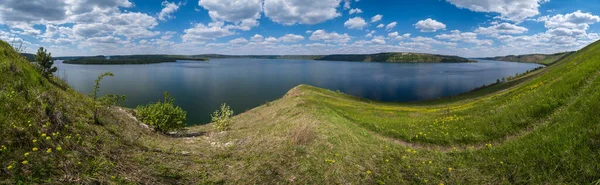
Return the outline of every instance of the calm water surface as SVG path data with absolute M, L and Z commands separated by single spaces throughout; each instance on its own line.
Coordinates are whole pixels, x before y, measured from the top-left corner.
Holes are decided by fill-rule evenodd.
M 214 59 L 209 62 L 183 61 L 168 63 L 141 65 L 77 65 L 57 63 L 59 70 L 56 74 L 64 79 L 77 91 L 88 93 L 92 91 L 94 81 L 99 74 L 108 71 L 114 73 L 116 77 L 107 77 L 101 84 L 101 94 L 123 94 L 127 96 L 125 106 L 132 108 L 161 99 L 163 91 L 167 91 L 176 98 L 176 103 L 188 112 L 187 124 L 202 124 L 210 122 L 210 113 L 217 109 L 221 103 L 228 103 L 237 114 L 281 97 L 290 89 L 300 84 L 306 84 L 333 90 L 339 90 L 345 93 L 374 100 L 404 102 L 430 99 L 459 94 L 483 85 L 493 83 L 499 78 L 525 72 L 541 65 L 531 64 L 481 60 L 477 63 L 425 64 L 403 64 L 292 60 L 232 59 Z

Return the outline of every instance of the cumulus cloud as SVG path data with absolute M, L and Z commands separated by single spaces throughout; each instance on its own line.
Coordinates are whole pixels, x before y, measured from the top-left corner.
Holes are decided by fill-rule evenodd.
M 477 34 L 472 32 L 461 32 L 458 30 L 454 30 L 449 34 L 442 34 L 435 36 L 435 38 L 452 41 L 455 42 L 459 42 L 470 43 L 480 45 L 492 45 L 494 41 L 490 40 L 480 40 L 477 38 Z
M 262 0 L 229 0 L 225 1 L 221 0 L 200 0 L 198 5 L 209 11 L 209 15 L 213 21 L 223 21 L 232 22 L 238 24 L 242 24 L 246 27 L 252 27 L 258 25 L 257 19 L 261 18 L 262 6 Z
M 362 30 L 367 24 L 365 20 L 363 18 L 359 17 L 350 18 L 350 19 L 344 23 L 344 26 L 350 29 L 357 29 Z
M 380 24 L 376 27 L 378 28 L 382 28 L 386 26 L 384 24 Z
M 244 38 L 237 38 L 232 40 L 231 41 L 230 39 L 229 44 L 236 45 L 240 45 L 248 43 L 249 41 Z
M 527 32 L 528 30 L 527 28 L 508 23 L 500 23 L 502 24 L 498 24 L 488 27 L 479 27 L 475 32 L 482 34 L 488 35 L 497 36 L 500 34 L 521 34 Z
M 292 34 L 287 34 L 283 36 L 278 39 L 278 41 L 283 42 L 296 42 L 303 41 L 305 38 L 303 36 Z
M 427 18 L 429 19 L 418 21 L 415 25 L 414 23 L 415 28 L 420 29 L 421 32 L 435 32 L 439 30 L 442 30 L 446 28 L 446 25 L 442 23 L 437 21 L 430 18 Z
M 168 20 L 169 19 L 173 19 L 174 17 L 172 14 L 176 12 L 181 4 L 182 3 L 177 3 L 165 1 L 162 2 L 163 9 L 159 12 L 158 17 L 159 20 L 164 21 Z
M 259 34 L 255 34 L 252 38 L 251 36 L 251 41 L 256 42 L 261 42 L 265 39 L 264 38 L 263 36 Z
M 376 15 L 371 18 L 371 22 L 374 23 L 379 21 L 383 19 L 382 18 L 383 16 L 379 14 L 377 15 Z
M 395 40 L 401 40 L 405 39 L 410 38 L 410 35 L 412 35 L 408 33 L 401 35 L 400 36 L 398 32 L 391 32 L 393 33 L 388 33 L 388 38 Z
M 350 16 L 351 15 L 356 13 L 357 14 L 359 14 L 364 12 L 362 10 L 358 8 L 353 8 L 355 9 L 350 9 L 349 12 Z
M 345 34 L 339 34 L 335 32 L 333 32 L 329 33 L 324 30 L 317 30 L 315 31 L 314 31 L 309 39 L 315 41 L 334 42 L 342 43 L 346 43 L 351 40 L 351 38 L 348 34 L 344 33 Z
M 207 25 L 205 25 L 201 23 L 194 25 L 194 27 L 184 30 L 184 34 L 182 38 L 184 42 L 196 42 L 200 41 L 200 42 L 208 40 L 215 40 L 215 39 L 235 34 L 235 32 L 223 27 L 225 23 L 221 22 L 213 22 L 215 23 L 210 23 Z
M 300 24 L 317 24 L 341 16 L 341 15 L 337 10 L 340 4 L 340 0 L 321 0 L 317 1 L 295 0 L 264 0 L 264 11 L 265 15 L 275 22 L 287 25 Z
M 594 24 L 595 23 L 600 22 L 600 17 L 596 15 L 589 13 L 584 13 L 579 10 L 578 11 L 564 15 L 560 14 L 550 17 L 545 20 L 545 27 L 549 29 L 549 31 L 561 36 L 568 35 L 578 35 L 585 34 L 588 29 L 590 24 Z
M 541 4 L 549 0 L 445 0 L 448 2 L 460 8 L 464 8 L 468 9 L 472 11 L 481 12 L 496 13 L 500 14 L 499 18 L 516 22 L 524 21 L 526 18 L 535 16 L 539 14 L 539 10 L 538 9 Z
M 390 30 L 396 27 L 397 23 L 398 22 L 391 22 L 393 23 L 388 23 L 390 24 L 386 25 L 386 30 Z

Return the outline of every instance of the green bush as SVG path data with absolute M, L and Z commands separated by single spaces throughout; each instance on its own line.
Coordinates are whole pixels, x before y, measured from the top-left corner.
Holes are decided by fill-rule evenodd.
M 234 113 L 231 109 L 227 104 L 222 104 L 220 108 L 220 110 L 217 110 L 213 113 L 211 115 L 214 126 L 218 131 L 225 131 L 230 129 L 232 122 L 231 117 Z
M 174 131 L 182 128 L 185 126 L 184 122 L 186 118 L 186 113 L 183 109 L 179 107 L 174 105 L 174 99 L 166 91 L 164 94 L 164 101 L 160 101 L 143 106 L 137 106 L 137 112 L 138 118 L 144 123 L 154 127 L 156 131 L 165 133 L 170 131 Z

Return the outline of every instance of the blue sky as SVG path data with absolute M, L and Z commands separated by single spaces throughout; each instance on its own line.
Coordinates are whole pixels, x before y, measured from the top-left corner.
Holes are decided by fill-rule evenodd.
M 192 0 L 175 1 L 147 0 L 79 0 L 75 1 L 57 0 L 2 0 L 0 7 L 0 40 L 24 42 L 27 46 L 26 51 L 33 52 L 41 45 L 57 56 L 91 55 L 156 54 L 205 54 L 209 53 L 230 54 L 330 54 L 396 52 L 418 52 L 457 55 L 471 57 L 534 53 L 552 53 L 578 49 L 600 38 L 600 16 L 600 2 L 593 0 L 373 0 Z

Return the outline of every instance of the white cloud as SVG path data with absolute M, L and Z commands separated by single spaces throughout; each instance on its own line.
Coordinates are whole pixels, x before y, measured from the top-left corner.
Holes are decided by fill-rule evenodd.
M 446 28 L 446 25 L 442 23 L 437 21 L 430 18 L 427 18 L 429 19 L 419 21 L 415 24 L 414 25 L 418 30 L 419 28 L 421 32 L 435 32 L 439 30 L 442 30 Z
M 363 18 L 359 17 L 350 18 L 350 19 L 344 23 L 344 26 L 350 29 L 357 29 L 362 30 L 367 24 L 365 20 Z
M 379 36 L 375 37 L 371 40 L 372 43 L 377 44 L 384 45 L 386 44 L 385 37 Z
M 264 38 L 263 36 L 259 34 L 255 34 L 252 38 L 251 36 L 251 41 L 256 42 L 261 42 L 265 39 Z
M 275 22 L 287 25 L 300 24 L 317 24 L 340 16 L 341 14 L 337 10 L 340 4 L 340 0 L 321 0 L 317 1 L 295 0 L 264 0 L 264 11 L 265 15 Z
M 373 33 L 374 34 L 377 32 L 373 30 L 371 31 L 367 34 L 366 33 L 365 37 L 373 37 Z
M 317 41 L 331 42 L 346 43 L 351 40 L 351 37 L 347 34 L 339 34 L 335 32 L 328 33 L 324 30 L 317 30 L 313 32 L 310 38 L 310 40 Z
M 296 42 L 303 41 L 305 38 L 303 36 L 292 34 L 286 34 L 286 35 L 279 38 L 278 41 L 283 42 Z
M 454 30 L 449 34 L 442 34 L 435 36 L 435 38 L 457 42 L 471 43 L 479 45 L 488 45 L 488 46 L 493 44 L 493 40 L 480 40 L 477 38 L 477 34 L 472 32 L 461 32 L 458 30 Z
M 258 25 L 256 20 L 261 17 L 262 5 L 262 0 L 225 0 L 227 1 L 219 0 L 200 0 L 198 4 L 209 11 L 209 16 L 215 21 L 226 21 L 236 23 L 236 24 L 244 22 L 248 25 L 254 26 Z
M 359 14 L 364 12 L 362 10 L 358 8 L 353 8 L 355 9 L 350 9 L 349 12 L 350 16 L 351 15 L 356 13 L 357 14 Z
M 577 32 L 581 33 L 582 32 L 584 33 L 588 29 L 590 24 L 594 24 L 595 23 L 600 22 L 600 17 L 589 13 L 584 13 L 579 10 L 578 11 L 564 15 L 560 14 L 550 17 L 545 20 L 545 27 L 552 30 L 556 32 L 569 32 L 573 33 Z
M 401 35 L 400 36 L 398 32 L 391 32 L 393 33 L 388 33 L 388 38 L 395 40 L 401 40 L 405 39 L 410 38 L 410 35 L 412 35 L 408 33 Z
M 236 45 L 240 45 L 248 43 L 249 41 L 244 38 L 237 38 L 232 40 L 231 41 L 230 39 L 229 44 Z
M 504 19 L 516 22 L 524 21 L 526 18 L 535 16 L 539 14 L 539 10 L 538 9 L 541 4 L 549 0 L 445 0 L 451 3 L 458 7 L 467 9 L 478 12 L 499 13 L 500 15 L 498 18 Z
M 394 28 L 395 26 L 396 28 L 397 22 L 391 22 L 393 23 L 388 23 L 390 24 L 386 25 L 386 30 L 390 30 Z
M 383 16 L 379 14 L 377 15 L 376 15 L 371 18 L 371 22 L 374 23 L 379 21 L 383 19 L 382 18 Z
M 376 27 L 378 28 L 382 28 L 386 26 L 384 24 L 380 24 Z
M 500 34 L 521 34 L 527 32 L 528 30 L 527 28 L 508 23 L 500 23 L 502 24 L 498 24 L 488 27 L 479 27 L 475 32 L 482 34 L 496 36 Z
M 205 25 L 201 23 L 196 24 L 194 27 L 184 30 L 184 34 L 182 38 L 184 42 L 192 42 L 199 41 L 214 40 L 218 38 L 233 35 L 235 32 L 230 31 L 230 30 L 223 27 L 225 23 L 221 22 L 217 22 L 213 23 L 209 23 L 208 25 Z
M 175 18 L 176 17 L 171 14 L 175 13 L 178 10 L 181 3 L 177 3 L 165 1 L 162 2 L 163 9 L 159 12 L 158 17 L 159 20 L 164 21 Z
M 429 44 L 440 45 L 446 46 L 453 47 L 457 46 L 457 44 L 452 42 L 448 42 L 440 41 L 429 37 L 425 37 L 420 36 L 410 39 L 414 42 L 419 43 Z

